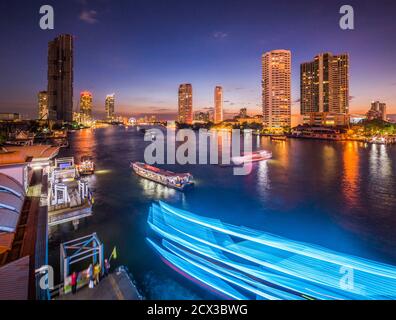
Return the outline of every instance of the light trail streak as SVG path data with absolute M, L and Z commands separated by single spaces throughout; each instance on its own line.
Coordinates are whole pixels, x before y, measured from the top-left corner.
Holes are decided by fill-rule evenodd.
M 209 286 L 213 288 L 221 293 L 225 294 L 230 297 L 237 300 L 247 300 L 247 298 L 231 288 L 230 286 L 227 291 L 227 286 L 225 283 L 221 283 L 219 280 L 214 277 L 211 278 L 202 273 L 198 271 L 192 266 L 185 261 L 166 251 L 161 248 L 157 245 L 151 240 L 147 238 L 147 240 L 153 247 L 159 253 L 170 262 L 178 268 L 204 284 Z
M 238 227 L 224 224 L 217 220 L 200 217 L 160 202 L 160 206 L 155 204 L 151 207 L 148 222 L 154 232 L 165 239 L 162 243 L 164 249 L 156 245 L 155 249 L 164 257 L 182 266 L 185 272 L 194 277 L 194 273 L 205 282 L 213 282 L 213 278 L 220 279 L 233 285 L 265 299 L 294 299 L 305 298 L 328 299 L 396 299 L 396 267 L 339 253 L 320 247 L 297 242 L 243 227 Z M 340 266 L 350 268 L 353 272 L 352 286 L 345 288 L 340 284 L 344 275 L 340 270 Z M 225 294 L 233 287 L 226 286 Z M 234 238 L 242 240 L 236 243 Z M 241 259 L 246 263 L 237 262 Z M 177 243 L 181 248 L 172 243 Z M 222 286 L 215 283 L 217 287 Z

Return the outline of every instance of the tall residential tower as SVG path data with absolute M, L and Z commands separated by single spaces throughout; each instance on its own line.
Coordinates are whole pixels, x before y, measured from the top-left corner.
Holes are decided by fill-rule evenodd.
M 41 120 L 48 120 L 49 113 L 48 110 L 48 96 L 47 91 L 42 91 L 38 93 L 38 119 Z
M 270 52 L 265 53 L 262 58 L 262 65 L 263 69 L 262 80 L 263 116 L 264 126 L 271 130 L 277 130 L 282 128 L 291 126 L 291 52 L 287 50 L 275 50 Z
M 115 94 L 111 94 L 106 96 L 105 105 L 106 116 L 107 120 L 113 120 L 115 116 Z
M 334 55 L 330 53 L 324 53 L 316 56 L 314 60 L 306 63 L 301 64 L 301 115 L 307 115 L 314 112 L 343 113 L 349 113 L 349 58 L 348 54 Z
M 81 119 L 84 124 L 86 124 L 92 120 L 92 116 L 93 98 L 92 93 L 87 91 L 85 91 L 80 93 L 80 107 Z
M 179 86 L 178 99 L 178 122 L 184 124 L 192 124 L 193 120 L 193 100 L 192 85 L 190 84 L 183 84 Z
M 49 43 L 48 48 L 48 97 L 49 119 L 68 122 L 72 122 L 73 118 L 73 37 L 70 35 L 61 35 Z
M 220 86 L 216 86 L 215 90 L 214 99 L 214 122 L 215 124 L 223 122 L 223 88 Z

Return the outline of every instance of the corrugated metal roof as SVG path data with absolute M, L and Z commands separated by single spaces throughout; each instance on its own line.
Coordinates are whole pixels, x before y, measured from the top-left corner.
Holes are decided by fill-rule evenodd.
M 27 256 L 16 261 L 6 265 L 0 268 L 0 300 L 28 300 L 29 275 L 29 266 L 30 258 L 31 257 Z
M 1 259 L 1 254 L 9 250 L 12 246 L 15 237 L 15 233 L 3 232 L 0 231 L 0 261 Z
M 0 174 L 0 231 L 5 232 L 15 232 L 19 219 L 20 214 L 22 209 L 25 198 L 25 193 L 23 187 L 14 179 L 4 174 Z
M 33 160 L 42 159 L 50 159 L 54 157 L 59 153 L 60 147 L 56 147 L 48 145 L 35 145 L 31 146 L 22 146 L 24 147 L 16 146 L 8 146 L 4 148 L 9 152 L 14 152 L 19 151 L 23 153 L 26 157 L 31 157 L 35 159 Z
M 16 230 L 19 219 L 20 213 L 15 213 L 17 212 L 8 209 L 0 208 L 0 231 L 5 232 L 14 233 Z
M 14 211 L 18 214 L 21 212 L 23 203 L 24 202 L 24 198 L 20 198 L 18 197 L 14 194 L 7 192 L 1 192 L 0 190 L 0 208 L 8 209 Z
M 0 190 L 3 189 L 13 193 L 18 196 L 21 197 L 22 197 L 26 194 L 25 193 L 23 186 L 16 180 L 11 177 L 4 174 L 0 173 Z

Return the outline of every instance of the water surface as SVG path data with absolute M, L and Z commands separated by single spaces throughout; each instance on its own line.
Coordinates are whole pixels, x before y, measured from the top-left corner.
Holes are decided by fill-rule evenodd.
M 146 222 L 149 207 L 153 201 L 162 200 L 197 214 L 220 219 L 224 222 L 236 225 L 241 225 L 269 232 L 292 239 L 324 246 L 334 250 L 396 265 L 396 146 L 370 145 L 354 142 L 335 142 L 300 140 L 290 140 L 286 142 L 272 142 L 266 137 L 254 139 L 255 148 L 264 148 L 273 151 L 273 160 L 254 165 L 252 173 L 247 176 L 233 176 L 232 169 L 212 165 L 164 166 L 168 169 L 179 172 L 190 172 L 195 176 L 196 186 L 191 192 L 181 193 L 135 176 L 129 167 L 131 161 L 143 161 L 146 143 L 136 128 L 111 127 L 106 129 L 84 130 L 71 134 L 71 148 L 63 151 L 64 156 L 75 156 L 78 161 L 83 155 L 92 155 L 97 166 L 97 174 L 89 178 L 95 197 L 94 215 L 80 222 L 78 230 L 74 230 L 71 224 L 53 229 L 50 235 L 50 263 L 59 264 L 59 243 L 95 232 L 105 244 L 106 256 L 117 246 L 119 255 L 118 264 L 126 265 L 134 276 L 143 294 L 149 299 L 209 299 L 217 297 L 181 276 L 162 262 L 145 241 L 148 230 Z

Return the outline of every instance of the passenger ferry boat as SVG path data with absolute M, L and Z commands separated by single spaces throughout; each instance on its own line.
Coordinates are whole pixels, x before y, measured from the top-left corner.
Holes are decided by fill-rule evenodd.
M 275 135 L 270 137 L 271 141 L 285 141 L 287 140 L 287 136 L 283 135 Z
M 137 162 L 133 162 L 131 166 L 135 173 L 140 176 L 147 179 L 175 189 L 180 191 L 184 191 L 185 189 L 194 185 L 193 178 L 191 174 L 187 173 L 183 173 L 179 174 L 148 165 L 143 163 Z
M 247 153 L 242 156 L 237 157 L 233 157 L 232 160 L 233 164 L 237 165 L 241 165 L 245 163 L 261 162 L 262 161 L 268 160 L 272 158 L 272 152 L 264 150 L 260 150 L 262 151 L 251 152 L 253 153 Z
M 85 156 L 81 158 L 81 163 L 78 165 L 77 166 L 78 171 L 80 175 L 93 175 L 95 172 L 95 164 L 90 156 Z

